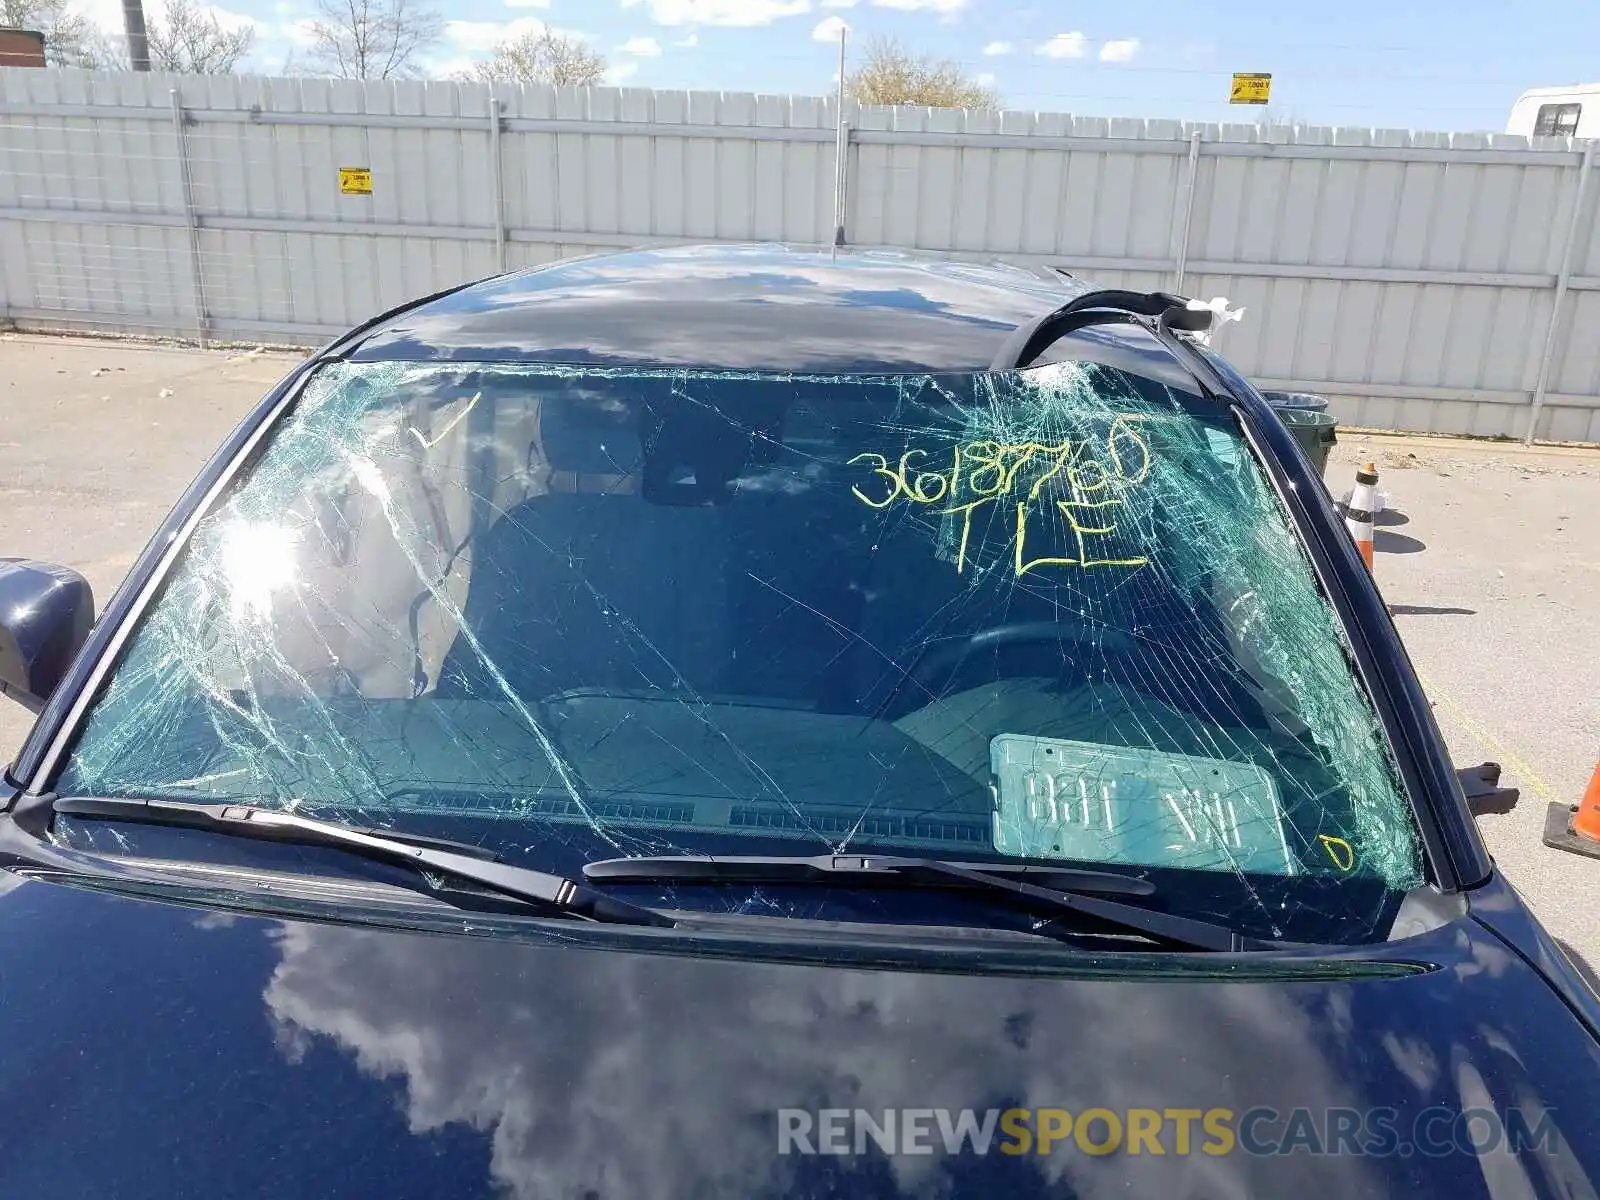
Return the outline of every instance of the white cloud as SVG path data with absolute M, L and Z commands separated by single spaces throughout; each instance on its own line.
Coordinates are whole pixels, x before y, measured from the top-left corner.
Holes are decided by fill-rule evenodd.
M 1083 57 L 1086 51 L 1086 36 L 1080 30 L 1056 35 L 1036 48 L 1036 53 L 1048 57 L 1062 59 Z
M 609 67 L 604 76 L 604 81 L 607 85 L 616 86 L 620 85 L 637 73 L 640 65 L 635 61 L 616 63 Z
M 656 57 L 661 55 L 662 50 L 658 42 L 652 37 L 633 37 L 616 47 L 616 53 L 638 57 Z
M 1100 61 L 1110 63 L 1129 61 L 1134 57 L 1140 46 L 1140 41 L 1136 38 L 1107 41 L 1102 47 L 1099 55 Z
M 428 73 L 435 78 L 450 79 L 469 73 L 482 59 L 478 57 L 461 55 L 444 58 L 431 58 L 427 60 Z
M 67 6 L 69 11 L 85 17 L 94 24 L 113 33 L 121 34 L 124 30 L 121 5 L 119 0 L 73 0 Z
M 1032 1013 L 1025 1053 L 994 1052 L 996 1020 L 984 992 L 913 972 L 814 971 L 782 989 L 692 986 L 672 962 L 645 955 L 592 954 L 581 970 L 553 971 L 534 981 L 467 937 L 379 941 L 363 929 L 290 922 L 261 947 L 271 976 L 260 990 L 261 1035 L 278 1046 L 273 1069 L 288 1072 L 301 1060 L 338 1062 L 351 1087 L 382 1092 L 415 1137 L 480 1141 L 485 1185 L 504 1198 L 593 1194 L 601 1177 L 608 1194 L 636 1200 L 707 1195 L 732 1178 L 748 1180 L 748 1194 L 794 1189 L 795 1169 L 778 1170 L 770 1125 L 750 1118 L 778 1096 L 852 1094 L 852 1104 L 869 1111 L 904 1103 L 913 1067 L 919 1090 L 931 1096 L 1018 1094 L 1017 1104 L 1055 1103 L 1082 1111 L 1101 1096 L 1155 1092 L 1172 1074 L 1169 1045 L 1185 1052 L 1185 1078 L 1219 1078 L 1254 1056 L 1307 1089 L 1334 1090 L 1337 1069 L 1317 1038 L 1317 1016 L 1278 989 L 1147 989 L 1138 1023 L 1127 1020 L 1126 992 L 1016 982 L 1017 1011 Z M 1141 1163 L 1151 1194 L 1166 1195 L 1214 1178 L 1186 1156 L 1167 1154 Z M 933 1192 L 944 1179 L 941 1166 L 903 1154 L 882 1175 L 906 1195 Z M 667 1085 L 697 1099 L 663 1114 L 660 1096 Z M 1179 1027 L 1217 1030 L 1187 1046 L 1174 1035 Z M 718 1031 L 714 1037 L 682 1037 L 687 1024 Z M 624 1020 L 616 1017 L 634 997 L 646 997 Z M 1086 1029 L 1099 1041 L 1086 1051 Z
M 280 27 L 281 35 L 295 45 L 308 46 L 315 42 L 314 21 L 308 17 L 288 22 Z
M 264 23 L 251 15 L 233 12 L 221 7 L 203 4 L 198 6 L 202 12 L 207 12 L 214 16 L 222 28 L 230 31 L 245 27 L 260 29 L 264 27 Z
M 854 7 L 863 0 L 620 0 L 623 9 L 643 6 L 656 23 L 669 26 L 690 25 L 758 26 L 768 24 L 778 19 L 810 12 L 814 6 L 826 9 L 846 9 Z M 966 8 L 969 0 L 868 0 L 875 7 L 911 12 L 924 11 L 950 16 Z
M 644 5 L 655 22 L 666 26 L 689 25 L 756 26 L 768 24 L 779 18 L 802 14 L 811 11 L 811 0 L 622 0 L 623 9 Z
M 82 16 L 109 33 L 120 36 L 125 32 L 120 0 L 71 0 L 67 7 L 72 13 Z M 257 29 L 260 36 L 271 36 L 272 26 L 256 17 L 202 2 L 194 6 L 200 14 L 214 16 L 223 29 L 231 31 L 247 27 Z M 147 20 L 161 21 L 164 16 L 164 6 L 157 0 L 147 0 L 144 6 Z
M 819 22 L 812 31 L 812 37 L 814 41 L 829 43 L 837 43 L 841 31 L 850 29 L 847 23 L 837 16 L 830 16 Z
M 981 87 L 987 88 L 994 87 L 996 80 L 996 75 L 992 72 L 980 72 L 974 78 L 975 82 Z
M 534 17 L 524 17 L 505 22 L 494 22 L 451 20 L 445 23 L 444 35 L 452 49 L 469 54 L 490 53 L 503 41 L 517 38 L 529 33 L 537 34 L 546 28 L 545 23 Z
M 698 35 L 692 32 L 685 37 L 672 43 L 678 47 L 691 48 L 698 45 Z
M 1005 41 L 994 41 L 984 47 L 982 53 L 987 56 L 997 56 L 1009 54 L 1013 51 L 1014 47 L 1013 43 Z

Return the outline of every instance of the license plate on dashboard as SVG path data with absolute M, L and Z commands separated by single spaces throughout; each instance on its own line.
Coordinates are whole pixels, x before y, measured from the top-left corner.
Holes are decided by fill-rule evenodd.
M 1060 739 L 1002 733 L 990 741 L 995 793 L 992 840 L 999 853 L 1029 858 L 1066 859 L 1291 875 L 1300 871 L 1289 848 L 1274 780 L 1255 764 Z

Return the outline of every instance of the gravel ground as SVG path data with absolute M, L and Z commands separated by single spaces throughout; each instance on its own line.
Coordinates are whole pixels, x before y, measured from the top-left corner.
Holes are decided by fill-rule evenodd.
M 1546 849 L 1539 841 L 1547 800 L 1577 801 L 1600 754 L 1600 452 L 1346 432 L 1327 471 L 1336 493 L 1348 486 L 1358 462 L 1375 461 L 1391 503 L 1376 542 L 1378 577 L 1459 766 L 1498 760 L 1523 798 L 1510 812 L 1479 818 L 1490 850 L 1545 923 L 1592 972 L 1600 963 L 1600 862 Z M 0 345 L 0 553 L 64 562 L 85 573 L 101 600 L 108 597 L 161 517 L 229 428 L 297 358 L 288 353 L 168 348 L 90 339 L 3 334 Z M 0 762 L 9 759 L 31 720 L 16 704 L 0 703 Z

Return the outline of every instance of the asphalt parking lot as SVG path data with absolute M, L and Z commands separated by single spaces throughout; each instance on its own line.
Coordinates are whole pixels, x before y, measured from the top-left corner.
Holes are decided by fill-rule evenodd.
M 1522 800 L 1508 812 L 1479 818 L 1491 851 L 1552 932 L 1592 974 L 1600 962 L 1600 862 L 1546 849 L 1539 841 L 1547 800 L 1577 801 L 1600 751 L 1600 451 L 1365 434 L 1344 431 L 1328 471 L 1336 492 L 1345 488 L 1358 462 L 1375 461 L 1391 506 L 1377 535 L 1377 574 L 1458 765 L 1497 760 Z M 188 349 L 13 333 L 0 335 L 0 552 L 67 563 L 86 574 L 100 601 L 109 596 L 164 513 L 229 428 L 298 357 L 287 353 Z M 0 701 L 0 761 L 8 761 L 32 720 L 19 706 Z

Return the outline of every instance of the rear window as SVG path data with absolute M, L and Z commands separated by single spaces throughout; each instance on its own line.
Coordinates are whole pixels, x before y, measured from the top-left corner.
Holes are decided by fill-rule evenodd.
M 1577 132 L 1582 105 L 1575 103 L 1541 105 L 1537 111 L 1534 129 L 1535 136 L 1572 136 Z
M 1104 366 L 1067 362 L 1002 376 L 833 378 L 459 364 L 329 363 L 315 377 L 243 481 L 200 525 L 178 569 L 141 624 L 57 784 L 59 793 L 236 799 L 349 821 L 450 833 L 467 824 L 520 862 L 561 868 L 622 853 L 907 851 L 950 858 L 1095 863 L 1172 875 L 1187 905 L 1280 936 L 1356 936 L 1420 876 L 1416 834 L 1383 738 L 1301 548 L 1228 412 L 1198 396 Z

